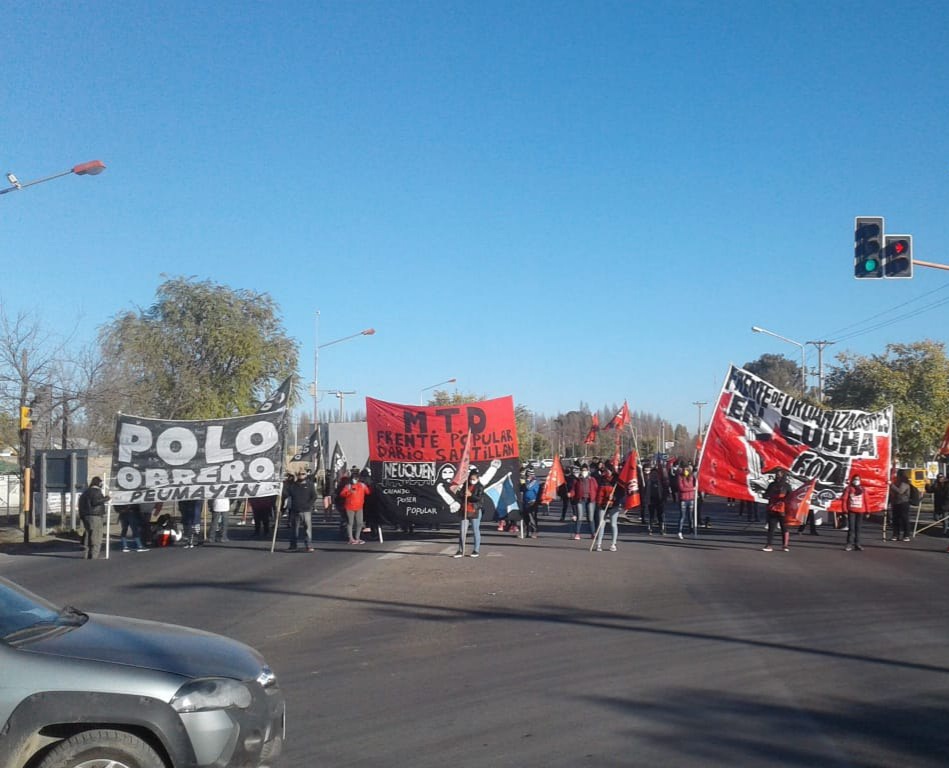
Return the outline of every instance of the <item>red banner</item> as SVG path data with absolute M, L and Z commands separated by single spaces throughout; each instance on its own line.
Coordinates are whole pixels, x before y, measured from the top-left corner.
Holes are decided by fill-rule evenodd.
M 717 403 L 704 441 L 698 474 L 700 491 L 728 498 L 765 502 L 763 494 L 778 468 L 788 469 L 792 489 L 814 481 L 810 505 L 817 509 L 840 512 L 843 491 L 853 475 L 859 475 L 868 494 L 870 509 L 875 512 L 886 509 L 891 449 L 892 407 L 874 413 L 852 410 L 827 410 L 789 395 L 749 372 L 732 366 Z
M 565 483 L 565 476 L 559 455 L 554 455 L 553 464 L 545 480 L 540 499 L 540 504 L 550 504 L 557 496 L 557 489 Z
M 367 398 L 366 403 L 371 473 L 375 491 L 370 499 L 381 506 L 379 512 L 386 519 L 403 524 L 447 522 L 457 519 L 458 504 L 451 491 L 452 484 L 463 482 L 469 466 L 477 465 L 485 492 L 485 519 L 493 519 L 498 502 L 503 502 L 504 512 L 517 507 L 514 497 L 518 475 L 518 444 L 512 397 L 506 397 L 458 405 L 438 406 L 420 406 L 397 404 Z

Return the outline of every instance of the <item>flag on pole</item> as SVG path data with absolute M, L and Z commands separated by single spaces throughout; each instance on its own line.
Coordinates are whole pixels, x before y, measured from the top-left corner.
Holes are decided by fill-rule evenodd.
M 796 489 L 787 497 L 785 513 L 785 524 L 789 524 L 795 526 L 803 525 L 807 517 L 808 512 L 813 491 L 816 485 L 817 477 L 808 482 L 803 484 Z
M 266 413 L 280 409 L 288 404 L 292 382 L 292 376 L 287 378 L 271 396 L 263 402 L 256 413 Z
M 465 440 L 463 452 L 460 460 L 456 468 L 453 480 L 451 484 L 451 488 L 456 490 L 466 483 L 468 477 L 470 465 L 470 453 L 471 433 L 470 429 Z
M 623 406 L 604 428 L 605 430 L 613 429 L 620 430 L 630 422 L 630 415 L 627 402 L 624 400 Z
M 619 470 L 619 480 L 624 486 L 626 490 L 626 495 L 624 501 L 624 509 L 628 510 L 641 506 L 638 469 L 639 460 L 637 450 L 631 450 L 627 456 L 622 468 Z
M 319 444 L 319 431 L 317 428 L 309 437 L 305 445 L 291 458 L 290 462 L 300 462 L 302 461 L 311 462 L 315 467 L 316 463 L 317 451 Z
M 331 468 L 334 480 L 338 478 L 339 474 L 346 465 L 346 457 L 338 441 L 337 441 L 334 448 L 331 460 Z
M 484 492 L 491 500 L 494 504 L 496 512 L 496 519 L 504 519 L 511 512 L 519 509 L 517 499 L 517 495 L 509 472 L 503 478 L 487 487 Z
M 557 497 L 557 490 L 559 486 L 565 483 L 565 475 L 559 455 L 554 455 L 553 464 L 550 469 L 544 483 L 540 498 L 540 503 L 545 504 L 550 504 L 553 499 Z
M 583 442 L 586 445 L 591 445 L 596 442 L 596 437 L 599 431 L 599 418 L 597 413 L 592 414 L 592 421 L 591 426 Z

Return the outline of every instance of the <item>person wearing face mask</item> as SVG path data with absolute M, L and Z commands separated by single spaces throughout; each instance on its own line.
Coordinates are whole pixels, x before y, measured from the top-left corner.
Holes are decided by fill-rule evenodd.
M 580 476 L 573 485 L 572 494 L 572 499 L 576 506 L 577 513 L 575 523 L 574 540 L 580 540 L 580 528 L 585 517 L 590 530 L 591 538 L 594 534 L 593 518 L 598 490 L 598 484 L 594 478 L 590 476 L 589 466 L 584 463 L 581 467 Z
M 693 533 L 694 510 L 696 494 L 695 477 L 690 463 L 677 476 L 678 484 L 680 514 L 678 524 L 678 538 L 683 540 L 683 526 L 687 522 L 689 533 Z
M 648 505 L 648 535 L 652 535 L 654 525 L 661 535 L 665 536 L 664 515 L 665 487 L 659 469 L 655 467 L 651 469 L 646 484 L 646 497 Z
M 366 498 L 370 493 L 369 487 L 361 481 L 357 473 L 353 472 L 350 478 L 350 482 L 340 490 L 340 496 L 343 502 L 346 519 L 346 532 L 349 544 L 363 544 L 364 540 L 361 537 L 363 526 L 365 502 Z
M 787 479 L 787 471 L 780 467 L 775 474 L 775 479 L 770 483 L 765 491 L 764 495 L 767 500 L 767 541 L 763 551 L 769 552 L 773 551 L 772 543 L 775 525 L 779 525 L 781 529 L 783 550 L 789 552 L 789 531 L 785 522 L 788 498 L 792 492 L 791 486 Z
M 854 475 L 844 492 L 842 500 L 842 506 L 847 515 L 848 529 L 845 551 L 863 551 L 859 541 L 861 522 L 864 516 L 869 513 L 868 496 L 861 484 L 860 475 Z

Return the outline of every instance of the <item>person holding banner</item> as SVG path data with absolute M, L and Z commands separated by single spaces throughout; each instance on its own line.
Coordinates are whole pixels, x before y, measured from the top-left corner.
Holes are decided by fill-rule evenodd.
M 462 518 L 460 528 L 459 548 L 453 557 L 460 558 L 464 556 L 467 531 L 470 523 L 473 530 L 473 548 L 470 556 L 474 558 L 479 557 L 481 540 L 480 526 L 482 518 L 483 487 L 480 482 L 479 470 L 472 465 L 466 482 L 461 486 L 452 486 L 456 497 L 461 504 Z
M 104 531 L 104 519 L 106 512 L 105 506 L 110 497 L 103 494 L 102 489 L 102 478 L 94 475 L 89 486 L 80 496 L 78 502 L 79 517 L 84 529 L 83 541 L 84 553 L 84 559 L 99 559 Z
M 792 492 L 791 486 L 787 479 L 787 471 L 780 467 L 775 474 L 775 479 L 767 486 L 764 495 L 767 500 L 767 541 L 763 551 L 768 552 L 774 551 L 772 545 L 774 529 L 776 525 L 780 526 L 782 535 L 783 551 L 789 551 L 789 531 L 785 523 L 785 516 L 787 512 L 788 498 Z
M 842 508 L 847 513 L 848 529 L 845 551 L 862 551 L 862 547 L 859 542 L 859 537 L 862 518 L 869 513 L 868 496 L 861 484 L 860 476 L 855 474 L 845 489 L 842 499 Z

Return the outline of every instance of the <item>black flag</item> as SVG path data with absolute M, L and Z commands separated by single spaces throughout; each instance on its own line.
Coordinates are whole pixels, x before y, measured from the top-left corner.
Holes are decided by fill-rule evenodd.
M 313 463 L 315 470 L 318 459 L 317 453 L 319 446 L 319 431 L 317 428 L 310 436 L 307 442 L 298 453 L 291 458 L 291 462 L 297 462 L 304 461 Z
M 290 394 L 292 382 L 292 376 L 286 379 L 280 386 L 267 400 L 262 403 L 257 412 L 259 414 L 271 412 L 287 406 Z

